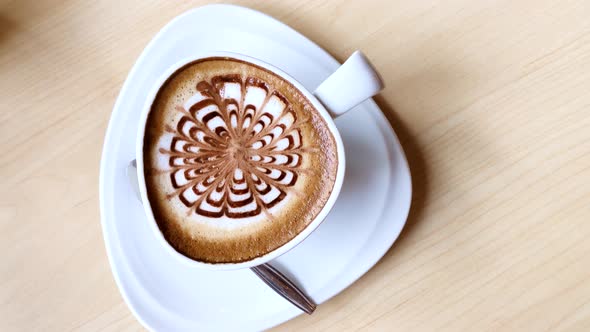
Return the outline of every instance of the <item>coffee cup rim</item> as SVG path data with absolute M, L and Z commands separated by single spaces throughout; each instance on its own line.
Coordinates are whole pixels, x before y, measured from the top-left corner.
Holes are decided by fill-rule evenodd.
M 137 175 L 141 198 L 145 213 L 149 220 L 150 228 L 156 233 L 156 237 L 165 250 L 185 264 L 196 267 L 211 270 L 233 270 L 254 267 L 268 262 L 286 253 L 298 245 L 304 240 L 324 221 L 334 205 L 341 190 L 345 171 L 345 155 L 342 139 L 331 115 L 315 96 L 297 80 L 279 68 L 259 59 L 238 53 L 221 51 L 208 51 L 198 53 L 180 60 L 163 72 L 148 94 L 140 116 L 139 125 L 136 140 Z M 331 192 L 326 202 L 314 219 L 300 232 L 294 237 L 280 246 L 265 254 L 246 261 L 221 263 L 212 263 L 195 260 L 179 252 L 166 240 L 155 219 L 147 194 L 146 182 L 144 175 L 143 148 L 147 118 L 157 94 L 168 79 L 181 68 L 193 62 L 212 57 L 216 57 L 239 60 L 259 66 L 277 75 L 286 80 L 301 92 L 316 109 L 325 121 L 336 143 L 337 165 L 336 178 Z

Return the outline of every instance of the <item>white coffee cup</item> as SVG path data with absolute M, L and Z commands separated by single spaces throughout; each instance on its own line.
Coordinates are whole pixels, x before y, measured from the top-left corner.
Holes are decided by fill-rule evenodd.
M 235 53 L 225 52 L 204 52 L 187 59 L 180 61 L 167 70 L 155 84 L 147 99 L 140 118 L 136 147 L 137 175 L 140 193 L 144 208 L 152 229 L 161 244 L 171 255 L 192 266 L 213 270 L 227 270 L 253 267 L 270 261 L 285 253 L 300 243 L 316 229 L 326 217 L 333 206 L 340 192 L 343 181 L 345 169 L 345 159 L 343 143 L 339 132 L 334 123 L 333 119 L 343 114 L 361 102 L 375 95 L 383 88 L 383 83 L 378 74 L 368 60 L 360 51 L 356 51 L 329 77 L 312 93 L 293 78 L 281 70 L 263 61 L 247 56 Z M 143 147 L 146 123 L 153 102 L 158 92 L 167 79 L 182 67 L 191 62 L 210 57 L 222 57 L 240 60 L 262 67 L 274 73 L 289 82 L 301 92 L 312 104 L 324 119 L 335 140 L 337 149 L 338 163 L 336 178 L 332 191 L 326 203 L 314 219 L 297 235 L 289 241 L 274 250 L 263 255 L 247 261 L 236 263 L 207 263 L 191 259 L 176 251 L 165 239 L 155 220 L 147 194 L 144 174 Z

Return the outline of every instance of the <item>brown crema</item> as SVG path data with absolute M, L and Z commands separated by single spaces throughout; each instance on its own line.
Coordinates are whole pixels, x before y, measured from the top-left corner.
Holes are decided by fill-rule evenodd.
M 250 260 L 274 250 L 291 240 L 313 221 L 326 203 L 332 191 L 336 177 L 338 158 L 335 140 L 325 121 L 307 98 L 289 82 L 265 68 L 236 59 L 221 57 L 212 57 L 192 62 L 177 70 L 162 86 L 158 92 L 148 115 L 144 139 L 144 172 L 149 202 L 156 221 L 165 238 L 177 251 L 194 260 L 211 263 L 236 263 Z

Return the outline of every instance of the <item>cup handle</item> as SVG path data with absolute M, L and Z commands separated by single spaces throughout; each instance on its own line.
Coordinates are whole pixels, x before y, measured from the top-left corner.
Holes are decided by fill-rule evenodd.
M 324 81 L 320 85 L 313 93 L 318 100 L 322 103 L 334 119 L 343 114 L 365 100 L 373 96 L 383 89 L 384 85 L 382 80 L 373 66 L 364 54 L 359 51 L 355 51 L 337 70 Z

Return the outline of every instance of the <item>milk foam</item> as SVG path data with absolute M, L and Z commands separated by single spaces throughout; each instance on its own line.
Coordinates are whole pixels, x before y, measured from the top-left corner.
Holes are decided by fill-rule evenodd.
M 200 82 L 196 93 L 188 98 L 182 107 L 178 107 L 167 133 L 158 140 L 158 167 L 170 171 L 168 194 L 177 209 L 195 221 L 214 227 L 239 227 L 266 219 L 296 197 L 292 189 L 300 176 L 299 169 L 302 163 L 302 137 L 297 125 L 297 118 L 287 99 L 264 82 L 256 79 L 237 79 L 233 76 L 217 77 L 215 82 Z

